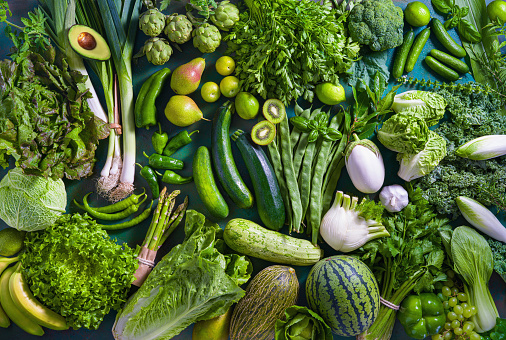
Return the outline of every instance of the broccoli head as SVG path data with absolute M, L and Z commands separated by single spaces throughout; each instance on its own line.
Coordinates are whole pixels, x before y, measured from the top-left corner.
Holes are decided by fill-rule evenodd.
M 402 44 L 403 40 L 403 12 L 401 8 L 394 5 L 393 0 L 364 0 L 353 7 L 348 18 L 348 27 L 349 33 L 353 40 L 363 45 L 368 45 L 372 51 L 381 51 L 396 47 Z

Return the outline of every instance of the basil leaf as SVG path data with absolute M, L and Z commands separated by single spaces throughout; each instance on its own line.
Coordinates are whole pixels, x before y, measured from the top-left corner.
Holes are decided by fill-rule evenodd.
M 459 14 L 460 18 L 463 18 L 468 15 L 469 11 L 469 8 L 467 7 L 461 7 L 463 8 L 459 8 Z
M 290 123 L 296 128 L 302 132 L 310 132 L 311 130 L 308 125 L 309 124 L 309 120 L 306 118 L 298 116 L 299 117 L 294 117 L 290 118 Z
M 458 17 L 452 17 L 452 18 L 444 22 L 444 26 L 446 30 L 449 30 L 457 26 L 460 20 L 460 18 Z
M 312 130 L 308 138 L 308 142 L 315 142 L 318 138 L 319 134 L 317 130 Z
M 433 0 L 431 1 L 434 8 L 438 11 L 444 14 L 450 13 L 452 10 L 453 4 L 451 0 Z
M 317 123 L 319 128 L 324 128 L 328 126 L 328 117 L 326 113 L 321 113 L 316 117 Z
M 317 127 L 317 122 L 315 120 L 311 120 L 310 122 L 309 120 L 308 127 L 310 130 L 314 130 L 317 129 L 318 125 Z
M 461 19 L 457 27 L 461 37 L 462 38 L 466 41 L 472 43 L 477 43 L 481 41 L 482 37 L 479 31 L 466 19 Z
M 326 132 L 326 135 L 332 139 L 332 141 L 334 141 L 342 138 L 342 134 L 341 132 L 337 130 L 332 128 L 328 128 Z

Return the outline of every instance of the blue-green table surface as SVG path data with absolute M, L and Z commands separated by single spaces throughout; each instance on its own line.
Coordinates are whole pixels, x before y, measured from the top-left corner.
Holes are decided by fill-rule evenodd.
M 135 94 L 139 91 L 141 85 L 151 74 L 163 67 L 169 67 L 172 71 L 178 66 L 202 55 L 198 50 L 193 47 L 191 41 L 181 46 L 183 53 L 176 50 L 169 62 L 163 66 L 154 66 L 148 63 L 145 58 L 139 59 L 133 66 Z M 105 340 L 113 338 L 111 331 L 116 312 L 112 312 L 104 320 L 98 330 L 78 330 L 56 331 L 46 329 L 43 338 L 58 340 L 70 339 L 74 340 L 87 339 Z M 71 203 L 74 198 L 79 199 L 92 189 L 106 158 L 107 140 L 100 143 L 96 156 L 98 160 L 93 177 L 78 181 L 65 181 L 68 194 L 67 212 L 78 211 Z M 195 135 L 194 142 L 177 152 L 174 156 L 185 161 L 185 168 L 180 172 L 184 175 L 191 175 L 192 156 L 199 145 L 210 146 L 211 122 L 201 121 L 187 128 L 191 131 L 197 129 L 201 132 Z M 111 232 L 111 236 L 121 243 L 126 242 L 129 246 L 134 247 L 142 242 L 149 224 L 149 219 L 136 227 L 116 232 Z M 506 317 L 506 284 L 494 273 L 489 285 L 501 317 Z M 425 47 L 414 71 L 409 74 L 419 79 L 423 77 L 442 80 L 432 72 L 422 60 L 432 48 L 444 49 L 432 36 Z M 201 84 L 210 81 L 219 82 L 222 77 L 216 71 L 214 65 L 217 59 L 224 53 L 226 47 L 223 43 L 216 52 L 204 55 L 206 62 L 206 68 L 203 74 Z M 377 143 L 381 149 L 386 169 L 385 185 L 403 182 L 396 174 L 398 170 L 398 163 L 393 152 L 387 150 Z M 150 154 L 154 151 L 151 145 L 151 136 L 155 129 L 143 129 L 137 129 L 137 161 L 142 164 L 148 163 L 142 152 L 143 150 Z M 172 135 L 182 130 L 168 122 L 163 113 L 167 100 L 174 94 L 167 85 L 157 102 L 159 120 L 163 129 Z M 194 209 L 209 216 L 192 183 L 191 183 L 176 187 L 181 190 L 180 203 L 185 195 L 189 196 L 189 209 Z M 245 218 L 261 223 L 255 208 L 247 209 L 239 209 L 226 197 L 231 209 L 228 219 L 217 221 L 223 228 L 229 219 L 240 217 Z M 36 6 L 36 0 L 11 0 L 10 5 L 13 15 L 12 22 L 20 23 L 20 18 Z M 203 112 L 206 119 L 212 119 L 215 111 L 227 98 L 221 97 L 216 103 L 206 103 L 201 99 L 199 89 L 191 95 Z M 13 324 L 7 329 L 0 328 L 0 340 L 37 338 L 26 333 Z M 158 252 L 157 261 L 172 248 L 184 239 L 182 228 L 178 229 Z M 295 267 L 300 283 L 299 305 L 307 305 L 305 297 L 305 283 L 310 267 Z M 241 174 L 247 185 L 251 188 L 251 182 L 243 161 L 236 147 L 233 146 L 234 157 Z M 358 193 L 351 183 L 347 173 L 343 170 L 338 186 L 340 190 Z M 250 129 L 253 123 L 234 116 L 231 131 L 238 128 Z M 0 32 L 0 55 L 5 58 L 11 45 L 10 41 Z M 397 321 L 392 338 L 398 340 L 409 339 Z M 184 3 L 174 1 L 167 13 L 177 12 L 184 13 Z M 254 259 L 254 274 L 271 264 L 265 261 Z M 180 340 L 191 340 L 192 326 L 173 338 Z M 134 53 L 140 49 L 147 37 L 139 30 Z M 137 171 L 135 182 L 137 188 L 147 187 L 147 184 Z M 326 256 L 333 255 L 337 252 L 322 244 Z M 403 0 L 394 0 L 403 10 L 409 1 Z M 431 16 L 442 17 L 433 11 L 429 0 L 423 0 L 431 10 Z M 468 74 L 458 81 L 462 82 L 471 81 L 472 77 Z M 97 79 L 92 78 L 99 94 L 101 89 Z M 351 90 L 346 85 L 347 98 L 351 100 Z M 93 193 L 91 202 L 99 202 L 97 195 Z M 0 219 L 0 230 L 8 226 Z M 389 64 L 392 60 L 393 50 L 389 50 Z M 288 115 L 293 115 L 293 105 L 288 110 Z M 309 103 L 300 103 L 304 108 L 309 107 Z M 456 33 L 452 30 L 451 35 L 458 40 Z M 322 103 L 315 102 L 313 106 L 318 107 Z M 335 336 L 334 339 L 352 339 Z M 7 170 L 2 170 L 0 174 L 3 177 Z M 168 186 L 169 191 L 177 188 Z M 423 28 L 416 28 L 416 34 Z M 0 29 L 5 28 L 2 23 Z M 402 88 L 398 92 L 406 90 Z

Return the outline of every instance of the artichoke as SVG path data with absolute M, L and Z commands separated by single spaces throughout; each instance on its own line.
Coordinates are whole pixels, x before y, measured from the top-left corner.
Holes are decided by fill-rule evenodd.
M 167 18 L 167 24 L 164 30 L 165 35 L 167 36 L 169 40 L 176 43 L 181 44 L 185 43 L 191 39 L 192 24 L 185 15 L 179 15 L 176 13 Z
M 220 29 L 224 31 L 227 31 L 235 25 L 239 20 L 239 11 L 236 5 L 233 4 L 228 1 L 221 1 L 211 17 L 212 22 Z
M 221 42 L 221 34 L 216 26 L 206 23 L 195 29 L 192 33 L 193 39 L 193 43 L 194 47 L 198 48 L 202 53 L 211 53 L 215 51 L 219 46 Z
M 156 38 L 151 38 L 147 40 L 144 46 L 142 51 L 146 56 L 149 62 L 155 65 L 162 65 L 167 62 L 170 58 L 173 52 L 172 48 L 169 43 L 166 39 L 160 38 L 154 37 Z
M 157 9 L 150 9 L 142 14 L 139 19 L 139 28 L 147 35 L 153 37 L 160 35 L 165 27 L 166 19 L 165 15 Z

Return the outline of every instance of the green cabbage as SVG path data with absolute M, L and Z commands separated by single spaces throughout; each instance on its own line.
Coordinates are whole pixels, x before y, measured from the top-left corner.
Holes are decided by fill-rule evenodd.
M 113 329 L 115 339 L 143 340 L 172 338 L 194 322 L 210 319 L 225 313 L 231 305 L 243 297 L 245 293 L 238 285 L 248 280 L 252 271 L 251 263 L 243 256 L 223 254 L 226 247 L 222 239 L 223 232 L 218 225 L 207 221 L 203 215 L 193 210 L 187 210 L 185 228 L 186 239 L 182 243 L 173 248 L 155 267 L 139 290 L 131 297 L 117 316 Z
M 440 119 L 443 118 L 445 112 L 446 102 L 442 96 L 436 93 L 432 92 L 413 90 L 414 91 L 409 91 L 399 94 L 394 97 L 394 102 L 391 109 L 398 113 L 408 111 L 410 115 L 415 116 L 423 120 L 430 126 L 437 124 Z
M 400 163 L 400 168 L 398 174 L 401 178 L 408 182 L 412 180 L 426 175 L 435 169 L 435 168 L 446 155 L 446 140 L 433 131 L 429 131 L 429 138 L 423 150 L 415 154 L 407 154 L 401 153 L 397 155 L 397 159 Z
M 393 151 L 402 153 L 415 154 L 423 150 L 429 138 L 429 130 L 427 125 L 424 120 L 408 113 L 403 112 L 393 116 L 384 122 L 383 126 L 378 132 L 377 137 L 384 146 Z
M 13 168 L 5 175 L 0 182 L 0 218 L 11 227 L 20 230 L 29 232 L 44 229 L 52 225 L 59 216 L 64 213 L 67 201 L 67 197 L 64 183 L 61 179 L 55 180 L 38 176 L 24 174 L 20 168 Z
M 113 309 L 118 310 L 126 300 L 138 263 L 133 250 L 126 245 L 120 246 L 110 239 L 106 231 L 100 228 L 94 220 L 86 215 L 75 214 L 71 215 L 66 214 L 59 217 L 55 224 L 42 231 L 27 233 L 25 244 L 26 251 L 21 258 L 23 269 L 23 275 L 27 280 L 31 291 L 37 299 L 57 313 L 65 317 L 69 326 L 75 329 L 82 327 L 90 329 L 97 329 L 104 317 Z

